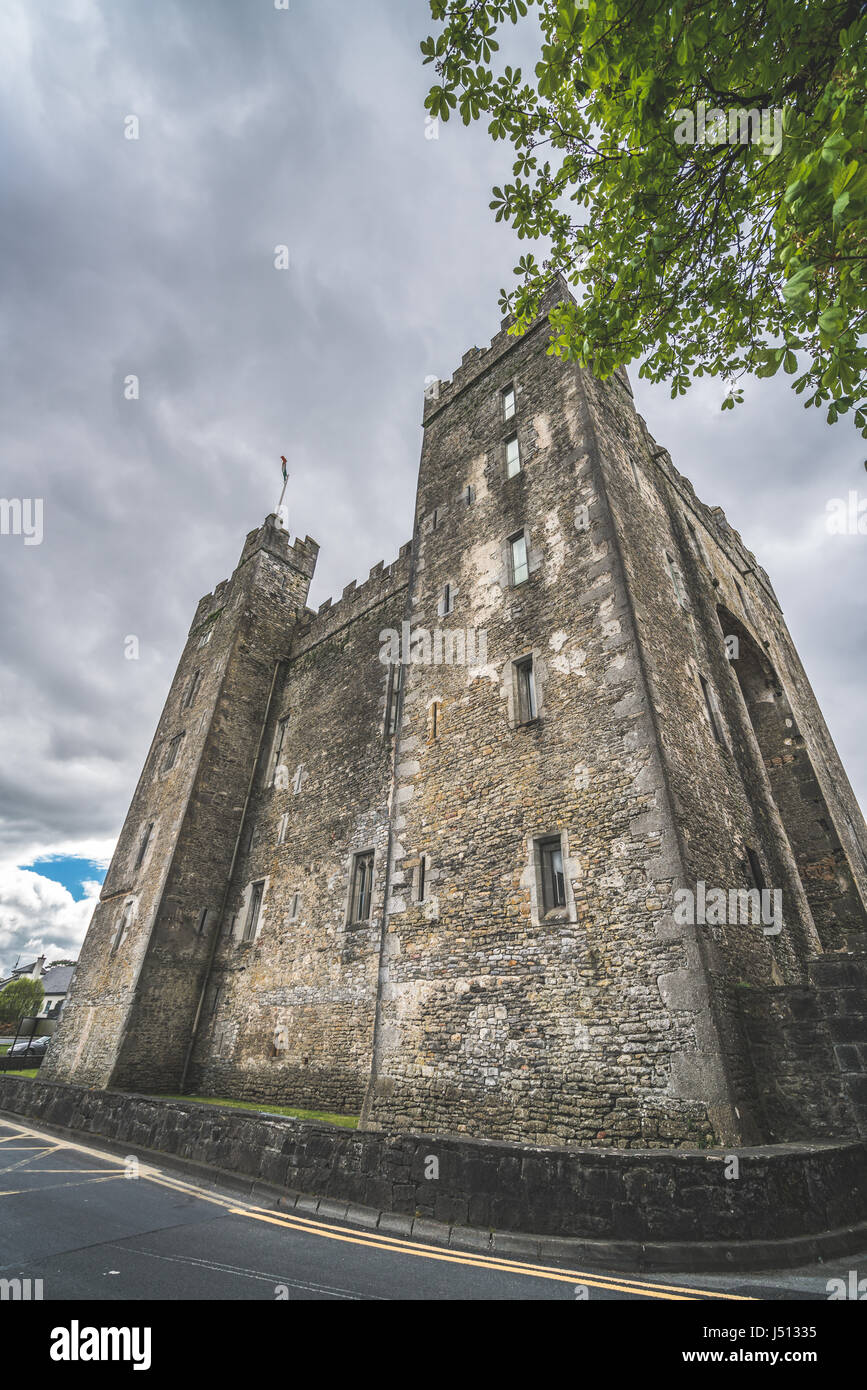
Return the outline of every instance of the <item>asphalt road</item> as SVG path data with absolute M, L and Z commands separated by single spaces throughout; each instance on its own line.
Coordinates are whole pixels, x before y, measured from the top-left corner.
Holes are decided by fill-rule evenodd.
M 523 1300 L 638 1300 L 827 1299 L 827 1279 L 857 1269 L 867 1272 L 867 1255 L 798 1271 L 751 1274 L 634 1276 L 597 1269 L 547 1265 L 426 1245 L 243 1200 L 229 1189 L 202 1185 L 171 1168 L 132 1162 L 103 1148 L 68 1141 L 5 1117 L 0 1118 L 0 1279 L 41 1279 L 43 1300 Z

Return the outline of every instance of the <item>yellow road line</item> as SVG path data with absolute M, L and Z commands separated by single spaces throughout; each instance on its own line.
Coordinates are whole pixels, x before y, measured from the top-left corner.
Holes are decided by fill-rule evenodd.
M 195 1184 L 171 1177 L 139 1160 L 138 1178 L 217 1205 L 231 1214 L 246 1216 L 291 1230 L 394 1253 L 400 1253 L 452 1263 L 457 1263 L 509 1273 L 607 1289 L 614 1292 L 637 1293 L 650 1297 L 679 1300 L 718 1299 L 726 1301 L 754 1301 L 748 1296 L 703 1289 L 561 1269 L 516 1261 L 496 1256 L 474 1255 L 410 1240 L 406 1241 L 377 1232 L 358 1232 L 292 1213 L 275 1215 L 268 1209 L 242 1199 L 222 1197 L 209 1193 Z M 129 1160 L 69 1141 L 53 1144 L 53 1149 L 65 1148 L 100 1158 L 108 1164 L 126 1169 Z M 50 1138 L 40 1132 L 20 1126 L 14 1126 L 31 1138 Z

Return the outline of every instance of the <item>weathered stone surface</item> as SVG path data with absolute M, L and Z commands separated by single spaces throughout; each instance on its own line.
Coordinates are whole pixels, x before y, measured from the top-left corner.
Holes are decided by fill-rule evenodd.
M 643 1150 L 864 1133 L 865 973 L 851 964 L 864 940 L 867 858 L 864 824 L 766 575 L 717 507 L 704 506 L 635 412 L 625 372 L 604 383 L 548 354 L 544 319 L 520 339 L 503 331 L 427 400 L 413 542 L 315 614 L 305 607 L 318 546 L 308 538 L 293 545 L 274 518 L 248 537 L 237 571 L 201 603 L 87 938 L 65 1016 L 41 1071 L 46 1081 L 211 1094 L 362 1113 L 363 1128 Z M 681 924 L 674 894 L 702 883 L 731 892 L 750 888 L 756 871 L 782 899 L 783 930 L 765 933 L 761 924 Z M 561 836 L 567 904 L 546 913 L 537 863 L 539 838 Z M 390 673 L 379 657 L 386 633 L 422 635 L 390 723 Z M 360 924 L 348 921 L 354 855 L 374 853 L 371 910 Z M 523 723 L 515 662 L 533 656 L 537 715 Z M 476 1220 L 446 1198 L 430 1198 L 422 1214 L 433 1221 Z M 515 574 L 510 541 L 524 532 L 527 574 Z M 521 470 L 507 477 L 507 440 L 518 436 Z M 246 933 L 257 883 L 263 891 L 255 933 Z M 512 386 L 517 410 L 506 420 L 502 392 Z M 175 766 L 166 768 L 166 749 L 184 734 Z M 122 941 L 116 935 L 125 906 L 134 910 Z M 137 861 L 146 825 L 154 826 L 141 866 Z

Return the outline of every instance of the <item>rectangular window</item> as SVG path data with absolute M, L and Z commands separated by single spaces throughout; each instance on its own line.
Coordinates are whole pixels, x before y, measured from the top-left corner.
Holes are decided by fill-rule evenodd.
M 719 744 L 724 745 L 725 740 L 723 736 L 721 715 L 718 706 L 715 693 L 706 678 L 700 674 L 699 678 L 705 702 L 707 712 L 715 739 Z
M 636 487 L 640 488 L 640 479 L 637 467 L 633 457 L 630 454 L 629 460 L 633 477 Z
M 468 507 L 474 503 L 476 496 L 476 491 L 474 485 L 468 485 L 463 494 L 463 500 Z
M 288 813 L 284 813 L 279 823 L 278 838 L 278 844 L 285 844 L 288 822 Z
M 275 781 L 277 770 L 281 763 L 290 720 L 288 715 L 278 721 L 275 738 L 270 778 L 271 784 Z
M 401 662 L 391 663 L 389 670 L 385 728 L 387 736 L 394 735 L 397 729 L 400 704 L 400 699 L 403 681 L 403 666 Z
M 300 893 L 296 892 L 292 896 L 290 906 L 289 919 L 293 920 L 297 919 L 300 905 Z
M 421 855 L 417 871 L 417 887 L 416 898 L 417 902 L 421 903 L 425 900 L 426 878 L 426 855 Z
M 431 530 L 437 530 L 439 523 L 439 509 L 434 509 L 431 515 Z
M 197 692 L 201 677 L 201 671 L 197 670 L 193 675 L 186 690 L 182 704 L 183 709 L 188 708 L 193 702 Z
M 201 910 L 199 917 L 197 931 L 198 935 L 204 935 L 207 929 L 210 909 L 206 907 Z
M 374 855 L 373 851 L 367 851 L 356 855 L 354 859 L 350 899 L 349 922 L 354 923 L 369 921 L 371 910 Z
M 163 771 L 168 772 L 175 766 L 184 735 L 180 734 L 172 738 L 168 746 L 165 759 L 163 765 Z
M 566 904 L 566 893 L 561 836 L 538 841 L 539 864 L 542 884 L 543 912 L 547 913 L 565 908 Z
M 518 724 L 525 724 L 537 718 L 537 702 L 533 657 L 528 657 L 514 663 L 516 710 L 516 716 Z
M 148 824 L 143 832 L 135 865 L 136 870 L 142 866 L 148 849 L 154 826 L 154 822 Z
M 213 633 L 213 628 L 209 628 L 201 637 L 198 644 L 198 648 L 201 649 L 210 643 Z
M 431 707 L 430 719 L 431 723 L 431 740 L 437 740 L 439 732 L 439 721 L 440 701 L 435 701 Z
M 510 385 L 502 393 L 503 408 L 504 420 L 509 421 L 514 417 L 516 408 L 516 398 L 514 385 Z
M 443 587 L 440 605 L 440 616 L 446 616 L 452 613 L 454 605 L 454 596 L 452 587 L 450 583 L 446 583 Z
M 529 577 L 528 554 L 525 533 L 522 531 L 509 539 L 511 580 L 513 586 L 519 585 L 527 581 Z
M 259 881 L 252 886 L 251 898 L 244 929 L 243 941 L 252 941 L 255 937 L 258 925 L 265 885 L 264 881 Z
M 505 443 L 506 477 L 510 478 L 520 472 L 521 466 L 519 445 L 517 435 L 513 435 Z
M 211 997 L 210 1013 L 212 1017 L 216 1013 L 219 1001 L 223 991 L 223 986 L 217 985 L 212 990 Z

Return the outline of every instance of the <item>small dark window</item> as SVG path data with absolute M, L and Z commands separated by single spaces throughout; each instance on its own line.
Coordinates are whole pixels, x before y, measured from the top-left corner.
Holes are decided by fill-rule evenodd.
M 110 955 L 113 956 L 126 939 L 135 916 L 135 903 L 133 899 L 125 904 L 115 933 L 111 948 Z
M 199 687 L 201 676 L 201 671 L 197 669 L 194 673 L 187 688 L 182 704 L 182 708 L 186 709 L 193 703 Z
M 201 910 L 199 917 L 197 929 L 198 935 L 203 935 L 206 933 L 208 922 L 210 909 L 206 907 Z
M 259 881 L 253 885 L 248 913 L 245 924 L 243 940 L 250 941 L 254 939 L 258 925 L 265 885 L 264 881 Z
M 436 530 L 439 525 L 439 518 L 440 516 L 439 509 L 434 509 L 431 515 L 431 529 Z
M 515 416 L 516 406 L 516 398 L 514 385 L 510 385 L 502 393 L 503 410 L 504 420 L 509 421 Z
M 289 916 L 291 920 L 295 920 L 297 918 L 300 904 L 300 894 L 296 891 L 291 898 Z
M 397 728 L 403 679 L 403 666 L 401 662 L 391 663 L 389 670 L 385 728 L 387 736 L 395 734 Z
M 146 827 L 142 835 L 138 853 L 135 865 L 136 870 L 142 866 L 148 849 L 155 823 L 151 822 Z
M 761 891 L 765 890 L 766 884 L 760 860 L 755 850 L 748 846 L 746 848 L 747 860 L 750 874 L 754 887 Z
M 417 902 L 422 903 L 425 899 L 426 877 L 426 856 L 422 855 L 420 859 L 417 874 Z
M 371 850 L 356 855 L 354 859 L 350 900 L 349 923 L 355 923 L 369 921 L 371 910 L 374 855 Z
M 435 701 L 431 707 L 431 740 L 437 740 L 439 732 L 439 721 L 440 701 Z
M 516 704 L 516 715 L 518 724 L 525 724 L 537 718 L 537 702 L 533 657 L 528 657 L 514 664 Z
M 540 841 L 538 846 L 541 872 L 544 914 L 566 907 L 566 892 L 561 839 L 559 836 Z
M 505 442 L 505 454 L 506 474 L 507 478 L 511 478 L 521 471 L 521 465 L 519 444 L 517 435 L 513 435 Z
M 163 771 L 168 772 L 175 766 L 180 749 L 184 736 L 182 733 L 173 737 L 168 746 L 163 766 Z
M 521 531 L 509 539 L 510 578 L 513 586 L 517 586 L 527 581 L 529 577 L 529 571 L 527 545 L 525 532 Z
M 474 485 L 468 485 L 464 491 L 463 496 L 463 500 L 468 507 L 474 503 L 476 496 L 476 491 Z
M 670 580 L 676 596 L 677 600 L 681 607 L 688 608 L 688 598 L 685 590 L 681 573 L 673 558 L 670 553 L 665 551 L 665 560 Z

